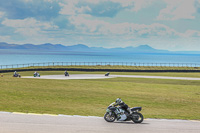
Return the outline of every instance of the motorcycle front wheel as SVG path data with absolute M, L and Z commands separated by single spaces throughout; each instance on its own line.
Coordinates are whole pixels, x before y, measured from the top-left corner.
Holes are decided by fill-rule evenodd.
M 105 112 L 104 119 L 108 122 L 114 122 L 116 118 L 116 117 L 112 112 L 111 116 L 108 112 L 106 114 Z
M 135 113 L 131 115 L 133 116 L 132 121 L 135 123 L 141 123 L 143 120 L 143 115 L 140 113 Z

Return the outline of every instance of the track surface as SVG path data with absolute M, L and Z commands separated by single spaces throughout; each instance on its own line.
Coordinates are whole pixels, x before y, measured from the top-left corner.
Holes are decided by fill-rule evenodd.
M 72 74 L 68 77 L 69 76 L 59 75 L 43 75 L 40 77 L 26 76 L 22 78 L 31 78 L 46 79 L 95 79 L 110 78 L 122 77 L 137 78 L 147 78 L 162 79 L 171 79 L 186 80 L 200 80 L 200 78 L 196 78 L 184 77 L 175 77 L 159 76 L 148 76 L 132 75 L 115 75 L 105 76 L 102 74 Z
M 4 113 L 0 113 L 0 133 L 114 133 L 112 132 L 121 133 L 134 133 L 132 132 L 139 133 L 199 133 L 200 129 L 200 121 L 174 120 L 166 120 L 162 119 L 160 120 L 152 119 L 148 119 L 144 120 L 142 124 L 135 124 L 132 122 L 118 122 L 110 123 L 106 122 L 103 118 L 99 117 L 92 117 L 70 116 L 66 116 L 62 115 L 58 116 L 44 115 L 26 114 Z

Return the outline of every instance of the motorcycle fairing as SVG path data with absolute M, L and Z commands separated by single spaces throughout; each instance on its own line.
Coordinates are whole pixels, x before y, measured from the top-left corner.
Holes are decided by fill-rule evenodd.
M 137 111 L 141 111 L 142 109 L 142 107 L 135 107 L 131 108 L 131 110 L 132 112 Z

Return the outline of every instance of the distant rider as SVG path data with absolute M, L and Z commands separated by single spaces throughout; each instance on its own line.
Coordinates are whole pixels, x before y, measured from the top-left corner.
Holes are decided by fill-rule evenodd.
M 64 76 L 69 76 L 69 74 L 66 69 L 64 73 L 66 75 Z
M 110 105 L 113 106 L 119 106 L 126 111 L 131 114 L 132 113 L 130 108 L 129 108 L 127 104 L 126 104 L 119 98 L 117 98 L 115 102 Z
M 15 70 L 14 75 L 17 75 L 17 72 Z
M 37 72 L 35 70 L 34 75 L 38 76 L 37 75 Z

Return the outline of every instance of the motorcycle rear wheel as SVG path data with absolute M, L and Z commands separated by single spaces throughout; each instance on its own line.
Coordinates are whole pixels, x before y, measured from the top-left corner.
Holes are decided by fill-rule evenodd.
M 107 122 L 114 122 L 116 118 L 116 116 L 112 113 L 111 117 L 110 115 L 107 111 L 107 113 L 105 113 L 104 118 Z
M 134 115 L 132 119 L 133 122 L 136 123 L 141 123 L 143 120 L 143 115 L 140 113 L 135 113 L 132 115 Z

